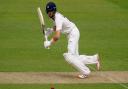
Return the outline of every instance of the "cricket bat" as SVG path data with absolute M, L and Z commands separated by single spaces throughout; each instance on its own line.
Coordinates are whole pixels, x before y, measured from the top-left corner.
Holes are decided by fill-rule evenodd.
M 39 6 L 37 9 L 38 15 L 40 21 L 41 27 L 44 37 L 45 41 L 48 41 L 48 39 L 46 35 L 45 34 L 45 24 L 43 15 L 41 10 Z

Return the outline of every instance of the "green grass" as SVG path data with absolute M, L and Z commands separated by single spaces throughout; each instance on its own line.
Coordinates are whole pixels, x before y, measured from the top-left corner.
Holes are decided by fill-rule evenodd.
M 127 6 L 128 0 L 107 0 L 113 3 L 114 4 L 115 4 L 124 9 L 128 9 L 128 4 Z
M 1 0 L 0 3 L 0 71 L 74 71 L 65 61 L 62 55 L 68 49 L 66 48 L 67 42 L 65 36 L 62 36 L 60 40 L 56 44 L 52 46 L 50 50 L 44 49 L 43 46 L 42 34 L 41 34 L 39 21 L 37 16 L 37 12 L 36 10 L 38 6 L 42 6 L 43 14 L 45 6 L 47 0 L 38 1 L 34 0 L 5 0 L 7 1 Z M 127 0 L 71 0 L 66 0 L 62 1 L 58 0 L 54 0 L 57 4 L 58 10 L 72 21 L 77 25 L 81 33 L 80 44 L 80 54 L 87 54 L 91 55 L 98 52 L 101 56 L 102 60 L 102 70 L 128 70 L 127 61 L 128 57 L 127 53 L 128 53 L 128 11 L 127 7 L 128 5 Z M 49 19 L 45 13 L 45 19 L 48 26 L 52 26 Z
M 55 87 L 53 88 L 58 89 L 104 89 L 102 88 L 107 89 L 125 89 L 125 87 L 123 87 L 117 84 L 69 84 L 71 85 L 67 84 L 62 84 L 60 85 L 58 84 L 53 86 Z M 2 89 L 50 89 L 51 87 L 51 85 L 43 85 L 39 84 L 35 85 L 36 84 L 33 85 L 25 84 L 21 85 L 23 84 L 19 85 L 21 84 L 14 85 L 8 84 L 6 86 L 3 84 L 1 84 L 0 87 Z M 125 86 L 128 85 L 128 84 L 124 84 Z

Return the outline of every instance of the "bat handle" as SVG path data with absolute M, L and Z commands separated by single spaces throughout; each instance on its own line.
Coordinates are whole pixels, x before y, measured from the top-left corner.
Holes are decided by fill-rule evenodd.
M 45 41 L 48 41 L 48 38 L 45 34 Z M 51 49 L 49 47 L 46 49 Z

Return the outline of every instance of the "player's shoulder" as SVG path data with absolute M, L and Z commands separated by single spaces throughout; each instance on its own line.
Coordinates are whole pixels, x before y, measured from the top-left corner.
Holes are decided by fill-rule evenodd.
M 63 15 L 61 13 L 57 12 L 56 11 L 55 17 L 58 18 L 63 18 Z

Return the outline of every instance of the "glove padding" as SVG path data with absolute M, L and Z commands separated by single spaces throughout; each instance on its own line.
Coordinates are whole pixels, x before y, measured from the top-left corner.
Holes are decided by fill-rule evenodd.
M 45 48 L 49 48 L 51 45 L 51 41 L 44 41 L 44 46 Z
M 52 34 L 53 30 L 53 28 L 47 28 L 47 31 L 46 29 L 45 34 L 47 37 L 51 34 Z

